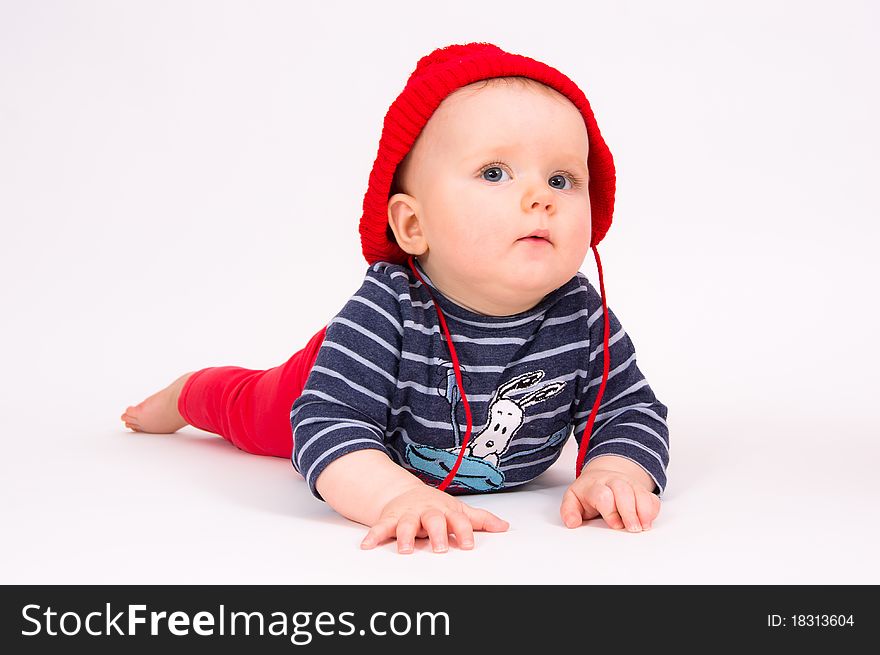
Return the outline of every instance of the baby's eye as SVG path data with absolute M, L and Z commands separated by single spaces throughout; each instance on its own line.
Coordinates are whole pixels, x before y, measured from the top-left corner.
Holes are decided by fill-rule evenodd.
M 561 190 L 570 190 L 576 186 L 576 182 L 564 175 L 556 174 L 550 178 L 551 187 L 552 186 Z M 566 179 L 567 179 L 571 182 L 571 186 L 567 187 L 557 187 L 553 185 L 554 180 L 562 180 L 563 186 Z
M 501 167 L 497 166 L 490 166 L 482 171 L 481 175 L 486 179 L 493 182 L 500 181 L 500 174 L 507 174 Z M 488 174 L 492 174 L 490 178 L 484 177 Z
M 558 173 L 552 176 L 548 181 L 553 188 L 560 190 L 570 190 L 576 188 L 580 188 L 582 184 L 580 179 L 572 174 L 565 172 L 565 174 Z M 509 176 L 502 166 L 495 164 L 490 164 L 481 171 L 481 177 L 491 182 L 497 182 L 504 181 L 502 176 L 507 175 Z M 569 180 L 569 185 L 565 186 L 565 179 Z

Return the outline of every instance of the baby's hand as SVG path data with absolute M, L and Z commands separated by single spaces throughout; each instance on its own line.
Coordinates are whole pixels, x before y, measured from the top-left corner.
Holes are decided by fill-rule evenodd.
M 630 532 L 649 530 L 660 509 L 660 500 L 653 492 L 654 482 L 641 467 L 625 458 L 613 456 L 602 456 L 591 460 L 574 483 L 565 492 L 560 511 L 562 519 L 567 527 L 574 528 L 580 526 L 583 520 L 589 520 L 601 514 L 608 525 L 614 529 L 622 529 L 625 525 Z
M 427 485 L 423 485 L 408 490 L 387 503 L 382 510 L 378 521 L 368 532 L 361 545 L 362 549 L 369 549 L 386 539 L 396 536 L 399 553 L 410 553 L 414 550 L 414 538 L 430 537 L 434 552 L 446 552 L 448 548 L 448 533 L 454 533 L 460 549 L 470 549 L 474 547 L 473 530 L 496 532 L 506 531 L 509 526 L 508 522 L 485 510 L 471 507 L 442 491 Z

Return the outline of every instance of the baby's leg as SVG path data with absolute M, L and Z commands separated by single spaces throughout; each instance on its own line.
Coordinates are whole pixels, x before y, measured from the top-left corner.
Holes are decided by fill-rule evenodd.
M 130 407 L 122 417 L 128 427 L 147 432 L 172 432 L 188 424 L 219 435 L 249 453 L 290 458 L 293 446 L 289 414 L 292 404 L 301 393 L 327 329 L 323 327 L 305 346 L 282 365 L 266 370 L 253 370 L 235 366 L 210 367 L 187 374 L 136 407 Z
M 189 372 L 178 378 L 167 387 L 149 397 L 137 405 L 128 407 L 120 418 L 125 422 L 126 426 L 135 431 L 154 433 L 173 433 L 187 424 L 178 411 L 178 398 L 182 389 L 193 372 Z

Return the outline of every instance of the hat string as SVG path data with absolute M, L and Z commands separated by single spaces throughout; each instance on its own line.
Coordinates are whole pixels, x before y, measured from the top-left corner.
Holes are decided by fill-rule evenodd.
M 410 254 L 407 261 L 418 279 L 426 289 L 434 304 L 443 331 L 446 337 L 450 352 L 456 380 L 464 406 L 467 426 L 464 438 L 456 462 L 446 477 L 437 488 L 442 492 L 451 483 L 463 459 L 464 453 L 472 431 L 472 419 L 469 404 L 463 386 L 458 358 L 444 316 L 429 287 L 424 281 L 414 265 L 414 257 Z
M 602 300 L 604 323 L 603 373 L 601 385 L 595 402 L 581 438 L 576 465 L 575 478 L 578 478 L 581 472 L 589 441 L 592 431 L 592 427 L 606 386 L 609 370 L 609 323 L 602 267 L 597 247 L 593 245 L 592 247 L 597 265 Z

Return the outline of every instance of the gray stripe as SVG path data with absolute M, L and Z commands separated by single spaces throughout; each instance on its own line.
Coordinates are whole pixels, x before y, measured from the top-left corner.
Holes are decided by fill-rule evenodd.
M 409 406 L 401 406 L 400 408 L 391 408 L 391 414 L 395 416 L 399 415 L 401 413 L 406 413 L 410 415 L 413 420 L 423 426 L 434 429 L 452 432 L 453 428 L 449 421 L 432 421 L 415 414 Z M 466 426 L 461 426 L 462 431 L 466 430 Z
M 362 297 L 356 295 L 351 298 L 351 300 L 362 304 L 369 307 L 387 319 L 390 324 L 396 329 L 401 336 L 403 335 L 403 329 L 394 317 L 384 309 L 378 306 L 378 305 L 371 301 Z
M 386 432 L 386 439 L 392 438 L 395 433 L 401 433 L 404 442 L 408 444 L 415 445 L 420 445 L 419 443 L 410 438 L 407 431 L 404 427 L 398 426 L 391 430 Z
M 654 403 L 646 402 L 642 402 L 626 407 L 614 409 L 604 413 L 600 411 L 597 415 L 595 420 L 600 421 L 606 417 L 613 418 L 629 410 L 640 408 L 650 408 Z M 592 407 L 590 408 L 576 412 L 574 416 L 577 419 L 585 417 L 592 411 Z
M 385 290 L 393 297 L 399 301 L 407 300 L 413 307 L 419 307 L 426 308 L 435 306 L 432 300 L 424 301 L 412 300 L 410 293 L 398 293 L 388 286 L 379 282 L 372 278 L 366 278 L 366 279 Z M 408 277 L 401 273 L 395 273 L 390 277 Z
M 629 406 L 605 412 L 598 412 L 594 421 L 599 422 L 612 419 L 628 411 L 636 411 L 647 415 L 659 421 L 665 426 L 666 424 L 663 418 L 650 409 L 655 403 L 647 402 L 633 404 Z M 591 409 L 576 412 L 575 418 L 582 418 L 588 416 Z M 585 425 L 586 421 L 582 423 Z
M 542 328 L 545 327 L 567 323 L 578 319 L 579 318 L 587 316 L 588 310 L 584 309 L 569 315 L 545 320 L 542 325 Z
M 305 388 L 299 397 L 306 396 L 315 396 L 320 399 L 336 404 L 338 404 L 338 400 L 334 397 L 317 390 L 313 390 Z M 304 407 L 313 403 L 303 403 L 291 409 L 290 415 L 291 419 Z
M 397 389 L 411 388 L 423 394 L 435 397 L 439 395 L 437 387 L 429 387 L 413 381 L 406 381 L 398 380 L 396 384 Z M 487 402 L 491 398 L 491 394 L 475 394 L 473 395 L 465 390 L 467 394 L 467 398 L 469 402 Z
M 583 343 L 574 343 L 533 353 L 520 359 L 512 360 L 505 366 L 476 366 L 468 365 L 461 367 L 468 372 L 502 372 L 516 364 L 530 361 L 534 362 L 549 358 L 583 347 Z M 401 358 L 422 363 L 436 365 L 449 362 L 435 358 L 429 358 L 412 352 L 406 351 L 401 354 Z M 575 373 L 558 378 L 560 381 L 574 379 L 575 375 L 583 373 L 585 378 L 587 372 L 579 368 Z M 534 337 L 530 337 L 525 341 L 534 341 Z
M 314 365 L 311 370 L 315 371 L 340 380 L 353 389 L 377 401 L 386 407 L 390 407 L 390 402 L 387 398 L 349 380 L 342 374 L 336 371 L 320 366 Z
M 345 421 L 343 422 L 335 423 L 319 431 L 302 444 L 297 459 L 301 466 L 303 455 L 309 447 L 313 444 L 320 438 L 326 434 L 344 428 L 353 427 L 353 422 Z M 368 428 L 371 432 L 375 430 L 374 425 L 372 428 Z M 296 436 L 294 436 L 294 443 L 296 443 Z M 378 431 L 376 431 L 378 437 L 379 435 Z
M 609 371 L 608 380 L 609 380 L 630 366 L 630 364 L 636 360 L 636 353 L 633 353 L 624 363 Z M 590 381 L 585 388 L 586 389 L 596 385 L 601 385 L 602 380 L 602 376 L 598 376 Z
M 577 288 L 564 294 L 563 297 L 567 297 L 579 293 L 588 293 L 589 289 L 587 286 L 582 285 Z M 582 284 L 582 280 L 579 280 L 581 283 Z
M 640 442 L 627 438 L 614 438 L 603 441 L 594 445 L 595 449 L 611 443 L 624 443 L 638 447 L 651 455 L 657 460 L 662 469 L 663 461 L 660 454 Z
M 337 323 L 345 325 L 369 338 L 386 349 L 399 359 L 400 355 L 400 352 L 398 348 L 389 344 L 372 332 L 353 322 L 347 319 L 338 316 L 330 321 L 330 324 Z
M 582 343 L 578 342 L 564 345 L 559 347 L 528 355 L 520 359 L 511 361 L 511 364 L 516 364 L 529 361 L 535 361 L 567 352 L 584 347 Z
M 635 383 L 612 398 L 608 399 L 604 398 L 600 407 L 609 405 L 626 396 L 633 394 L 639 389 L 648 386 L 647 380 L 643 378 Z
M 507 465 L 498 467 L 503 471 L 505 471 L 537 465 L 557 458 L 561 453 L 561 449 L 554 449 L 554 452 L 550 455 L 538 460 L 516 464 Z
M 346 420 L 338 417 L 320 416 L 307 418 L 298 423 L 298 427 L 315 423 L 326 422 L 339 422 L 341 421 L 348 424 L 354 424 L 362 426 L 375 431 L 379 434 L 380 426 L 370 422 L 347 418 Z
M 538 437 L 534 438 L 526 437 L 515 437 L 510 441 L 508 449 L 511 449 L 515 446 L 523 445 L 524 446 L 539 445 L 547 443 L 548 439 L 545 435 L 544 437 Z
M 473 338 L 452 334 L 452 338 L 453 342 L 462 342 L 489 345 L 516 344 L 521 345 L 533 339 L 531 338 L 527 339 L 514 337 L 499 337 Z M 408 319 L 404 320 L 404 327 L 409 328 L 426 335 L 440 334 L 443 330 L 439 325 L 435 325 L 429 328 Z
M 634 446 L 648 453 L 656 459 L 662 470 L 663 466 L 663 461 L 661 455 L 652 449 L 640 442 L 627 438 L 621 438 L 623 437 L 609 439 L 600 443 L 597 443 L 590 448 L 591 452 L 595 448 L 597 449 L 612 443 L 623 443 Z M 644 465 L 639 465 L 645 468 Z
M 413 361 L 432 366 L 440 366 L 449 363 L 448 360 L 438 357 L 429 357 L 408 351 L 403 351 L 401 354 L 401 359 L 406 360 Z M 494 372 L 494 369 L 499 369 L 498 373 L 504 369 L 503 367 L 479 367 L 477 370 L 484 368 L 493 369 L 485 372 Z M 474 367 L 468 365 L 466 368 L 468 372 L 475 371 Z
M 609 349 L 618 341 L 624 337 L 625 332 L 621 326 L 617 333 L 609 338 Z M 596 358 L 599 353 L 604 350 L 604 341 L 599 341 L 597 347 L 591 352 L 589 361 L 592 362 Z
M 668 458 L 669 454 L 668 446 L 660 434 L 648 427 L 642 424 L 638 423 L 631 423 L 620 423 L 616 425 L 621 426 L 631 426 L 646 432 L 652 435 L 662 444 Z
M 556 417 L 560 414 L 568 414 L 570 410 L 570 403 L 565 403 L 567 404 L 560 405 L 558 409 L 538 414 L 532 414 L 529 416 L 524 418 L 524 423 L 528 423 L 534 421 L 544 419 L 552 419 Z
M 395 383 L 396 379 L 376 364 L 365 358 L 355 353 L 349 349 L 334 342 L 325 340 L 323 345 L 343 353 L 368 368 L 382 375 L 391 383 Z
M 409 281 L 409 275 L 406 273 L 397 271 L 392 273 L 391 273 L 389 277 L 393 278 L 397 277 L 401 277 Z M 417 279 L 416 282 L 409 284 L 410 288 L 415 288 L 421 286 L 421 284 Z
M 542 324 L 541 328 L 572 322 L 587 315 L 587 310 L 580 310 L 568 315 L 545 320 Z M 408 327 L 425 334 L 438 334 L 441 329 L 439 325 L 433 324 L 429 327 L 409 320 L 404 320 L 404 327 Z M 469 321 L 462 319 L 457 319 L 464 323 L 469 323 L 481 327 L 486 327 L 485 323 Z M 413 306 L 417 306 L 421 305 L 428 306 L 433 305 L 433 301 L 422 304 L 417 301 L 412 301 Z M 396 296 L 392 290 L 391 294 L 398 298 L 409 298 L 407 294 L 397 295 Z M 534 336 L 521 341 L 524 343 L 533 340 Z M 493 327 L 501 325 L 499 324 L 494 324 Z M 444 313 L 449 316 L 449 311 Z M 518 321 L 515 323 L 521 323 L 524 321 Z
M 365 280 L 370 282 L 384 290 L 390 294 L 393 298 L 398 299 L 403 299 L 410 300 L 410 296 L 408 293 L 404 294 L 398 294 L 390 287 L 380 282 L 374 278 L 370 277 L 366 277 Z
M 381 446 L 380 450 L 387 453 L 387 447 L 386 449 L 382 443 L 371 439 L 361 438 L 338 444 L 327 450 L 319 457 L 315 460 L 309 469 L 305 477 L 309 484 L 312 488 L 316 487 L 312 481 L 312 474 L 319 463 L 336 451 L 352 444 L 361 443 L 373 443 Z
M 496 323 L 473 321 L 462 318 L 449 311 L 444 311 L 444 315 L 464 324 L 475 326 L 482 328 L 511 328 L 535 321 L 543 317 L 543 313 L 512 321 L 501 323 Z
M 661 423 L 665 428 L 666 424 L 664 419 L 651 409 L 652 403 L 638 403 L 640 404 L 622 408 L 613 412 L 607 412 L 604 414 L 597 414 L 594 425 L 593 437 L 600 433 L 602 429 L 609 425 L 617 425 L 610 420 L 629 411 L 645 414 Z M 584 421 L 578 424 L 577 432 L 579 436 L 583 431 L 588 421 Z M 611 413 L 611 417 L 606 420 L 603 419 Z

